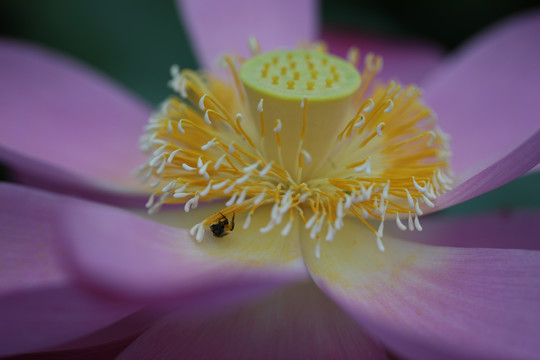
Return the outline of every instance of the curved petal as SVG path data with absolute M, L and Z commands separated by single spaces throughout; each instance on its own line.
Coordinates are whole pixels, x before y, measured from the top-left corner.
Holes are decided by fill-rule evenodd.
M 270 216 L 261 211 L 262 216 L 253 216 L 251 229 L 245 230 L 238 226 L 227 237 L 215 238 L 208 231 L 201 244 L 196 243 L 187 230 L 163 225 L 112 207 L 61 196 L 54 196 L 26 188 L 25 193 L 32 194 L 32 201 L 26 206 L 39 203 L 43 211 L 55 214 L 54 225 L 65 256 L 65 262 L 77 277 L 90 288 L 112 296 L 139 302 L 168 300 L 204 306 L 208 303 L 215 303 L 236 299 L 286 283 L 304 279 L 307 275 L 301 256 L 296 234 L 289 239 L 282 238 L 278 230 L 262 235 L 258 230 Z M 189 221 L 192 226 L 205 218 L 215 209 L 210 206 L 193 212 L 192 216 L 179 217 L 177 225 Z
M 349 219 L 332 243 L 322 242 L 320 250 L 320 259 L 315 258 L 313 239 L 303 239 L 302 244 L 305 258 L 312 275 L 321 288 L 386 345 L 406 358 L 453 359 L 459 358 L 484 359 L 534 358 L 539 353 L 540 319 L 540 252 L 520 250 L 444 248 L 417 244 L 386 236 L 382 239 L 387 250 L 380 253 L 375 243 L 375 237 L 360 222 Z M 521 229 L 515 229 L 515 236 L 538 236 L 534 234 L 521 233 Z
M 277 47 L 294 47 L 299 40 L 312 40 L 316 38 L 318 17 L 318 2 L 314 0 L 277 0 L 273 1 L 257 0 L 246 1 L 242 0 L 234 0 L 225 2 L 208 0 L 177 0 L 180 15 L 186 25 L 201 66 L 209 69 L 217 59 L 218 55 L 233 52 L 248 55 L 248 36 L 255 36 L 264 51 L 271 50 Z
M 99 298 L 83 291 L 63 269 L 61 265 L 61 257 L 56 246 L 56 233 L 53 225 L 57 218 L 50 210 L 48 204 L 56 200 L 55 196 L 40 192 L 39 201 L 34 197 L 35 192 L 22 187 L 0 183 L 0 234 L 0 316 L 0 356 L 33 351 L 67 342 L 105 327 L 136 311 L 137 307 L 116 301 Z
M 161 307 L 147 307 L 124 318 L 110 325 L 90 334 L 45 350 L 47 352 L 79 351 L 82 349 L 92 349 L 99 350 L 103 348 L 107 348 L 115 344 L 124 344 L 124 347 L 140 335 L 154 323 L 161 318 L 171 312 L 170 308 Z
M 468 248 L 489 248 L 535 250 L 540 250 L 540 242 L 537 234 L 540 234 L 540 212 L 531 210 L 518 212 L 508 211 L 500 211 L 495 213 L 449 217 L 435 215 L 421 218 L 422 232 L 401 231 L 395 226 L 385 226 L 385 233 L 393 237 L 427 245 L 446 246 Z
M 426 75 L 436 67 L 441 62 L 443 55 L 442 49 L 433 44 L 410 39 L 387 38 L 347 29 L 343 29 L 328 27 L 324 27 L 322 31 L 321 39 L 327 43 L 330 53 L 337 55 L 341 57 L 346 57 L 348 51 L 351 46 L 355 46 L 360 50 L 361 54 L 366 54 L 372 52 L 383 57 L 384 61 L 383 71 L 376 78 L 386 81 L 393 79 L 397 79 L 401 83 L 405 84 L 412 83 L 421 84 Z
M 17 355 L 13 357 L 1 358 L 4 360 L 50 360 L 65 359 L 88 360 L 93 360 L 97 359 L 106 360 L 111 360 L 116 358 L 136 337 L 130 337 L 123 339 L 109 342 L 94 346 L 84 347 L 67 350 L 51 350 L 28 353 L 30 354 Z
M 535 11 L 512 19 L 480 35 L 442 65 L 424 84 L 426 102 L 438 113 L 441 128 L 451 135 L 452 164 L 460 182 L 469 179 L 517 148 L 528 138 L 539 130 L 540 104 L 537 95 L 540 89 L 540 48 L 537 35 L 540 31 L 540 11 Z
M 437 198 L 435 202 L 436 206 L 433 210 L 445 208 L 467 200 L 492 190 L 509 182 L 526 173 L 540 162 L 540 130 L 538 130 L 528 139 L 519 146 L 500 159 L 469 178 L 448 192 Z
M 115 191 L 125 192 L 142 192 L 142 187 L 133 176 L 134 170 L 146 160 L 137 146 L 142 127 L 149 115 L 149 109 L 98 74 L 71 60 L 38 47 L 9 40 L 0 40 L 0 117 L 0 158 L 34 185 L 60 190 L 65 183 L 72 187 L 95 192 L 104 191 L 109 194 Z
M 298 284 L 274 293 L 248 305 L 188 316 L 184 313 L 171 314 L 157 323 L 137 339 L 120 355 L 118 359 L 159 359 L 163 358 L 236 359 L 387 359 L 385 351 L 373 340 L 365 334 L 361 327 L 357 324 L 335 305 L 311 283 Z

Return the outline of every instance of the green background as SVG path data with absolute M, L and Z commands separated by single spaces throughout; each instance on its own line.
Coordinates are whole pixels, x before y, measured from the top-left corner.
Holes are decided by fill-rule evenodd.
M 157 104 L 169 94 L 167 86 L 170 65 L 176 63 L 182 67 L 197 68 L 196 62 L 184 28 L 178 17 L 173 1 L 123 0 L 112 1 L 106 0 L 83 1 L 71 0 L 2 0 L 0 4 L 0 35 L 36 42 L 70 55 L 105 73 L 150 103 Z M 470 36 L 485 27 L 513 13 L 526 10 L 540 5 L 538 1 L 524 0 L 483 0 L 425 1 L 419 0 L 397 1 L 366 0 L 360 1 L 334 1 L 321 1 L 321 13 L 323 24 L 394 36 L 407 36 L 421 38 L 437 43 L 450 52 Z M 447 214 L 460 214 L 495 209 L 507 211 L 518 208 L 540 208 L 540 175 L 536 174 L 523 177 L 494 191 L 444 211 Z

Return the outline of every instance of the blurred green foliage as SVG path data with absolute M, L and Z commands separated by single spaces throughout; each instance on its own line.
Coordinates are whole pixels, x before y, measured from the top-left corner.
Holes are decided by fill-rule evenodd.
M 197 66 L 185 32 L 179 20 L 177 11 L 172 1 L 114 0 L 77 1 L 69 0 L 5 0 L 0 2 L 0 34 L 20 38 L 39 43 L 68 54 L 102 71 L 135 92 L 143 98 L 155 104 L 163 100 L 170 92 L 166 85 L 169 78 L 169 69 L 172 64 L 193 68 Z

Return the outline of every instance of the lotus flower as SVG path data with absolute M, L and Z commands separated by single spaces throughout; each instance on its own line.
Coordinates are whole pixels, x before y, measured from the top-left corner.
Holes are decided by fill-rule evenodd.
M 398 63 L 404 52 L 389 46 L 386 61 L 405 81 L 422 79 L 423 101 L 413 87 L 406 105 L 396 83 L 362 89 L 351 65 L 322 53 L 308 52 L 349 75 L 333 100 L 360 94 L 361 106 L 344 128 L 334 128 L 310 110 L 327 111 L 325 99 L 295 93 L 289 82 L 290 108 L 267 94 L 265 102 L 246 90 L 255 101 L 241 102 L 228 85 L 209 74 L 204 82 L 196 73 L 174 71 L 171 85 L 188 99 L 171 98 L 153 117 L 145 106 L 93 72 L 65 58 L 31 45 L 4 40 L 0 44 L 1 108 L 0 156 L 24 185 L 1 183 L 1 349 L 0 356 L 45 351 L 52 357 L 85 353 L 91 358 L 113 356 L 120 351 L 119 358 L 341 358 L 388 359 L 386 348 L 406 358 L 535 358 L 540 350 L 540 256 L 536 234 L 540 231 L 537 213 L 488 214 L 461 218 L 416 218 L 422 212 L 442 209 L 495 188 L 533 169 L 540 161 L 539 103 L 536 99 L 540 82 L 540 52 L 534 35 L 540 31 L 540 13 L 517 16 L 482 35 L 438 65 L 426 76 L 421 70 L 434 60 L 433 53 L 412 52 L 419 58 L 407 73 Z M 316 27 L 312 2 L 295 2 L 298 8 L 283 12 L 280 2 L 263 2 L 250 10 L 232 6 L 228 11 L 245 11 L 247 21 L 222 23 L 231 17 L 210 12 L 199 2 L 186 1 L 182 6 L 202 64 L 208 66 L 218 53 L 235 48 L 253 28 L 272 30 L 253 34 L 268 48 L 291 45 L 292 38 L 313 38 Z M 251 175 L 307 179 L 316 164 L 332 171 L 325 156 L 328 146 L 361 136 L 363 144 L 378 144 L 366 159 L 349 147 L 334 159 L 350 173 L 369 178 L 374 187 L 347 184 L 347 176 L 331 183 L 342 189 L 319 203 L 309 193 L 302 201 L 284 189 L 270 199 L 268 183 L 280 190 L 279 182 L 265 178 L 253 185 Z M 154 186 L 149 208 L 158 210 L 162 203 L 184 202 L 183 207 L 165 207 L 149 218 L 141 208 L 149 189 L 133 179 L 132 170 L 141 164 Z M 250 60 L 264 59 L 264 53 L 244 62 L 235 86 L 248 89 Z M 232 137 L 237 140 L 219 165 L 213 151 Z M 220 106 L 232 109 L 250 103 L 241 117 L 220 118 Z M 437 112 L 440 128 L 451 136 L 452 159 L 448 158 L 446 138 L 433 121 L 428 105 Z M 142 145 L 151 156 L 147 159 L 136 147 L 142 126 L 151 117 Z M 362 78 L 364 85 L 380 67 L 371 56 Z M 305 128 L 287 139 L 295 122 L 286 118 L 291 111 Z M 399 218 L 406 213 L 414 231 L 402 233 Z M 341 49 L 343 39 L 327 33 L 328 45 Z M 294 50 L 282 56 L 291 61 L 307 53 Z M 339 106 L 331 108 L 331 114 L 352 111 Z M 454 174 L 453 188 L 449 187 L 450 165 Z M 345 162 L 351 152 L 359 163 Z M 391 123 L 407 134 L 392 132 Z M 247 155 L 253 161 L 240 168 Z M 411 152 L 422 160 L 410 160 Z

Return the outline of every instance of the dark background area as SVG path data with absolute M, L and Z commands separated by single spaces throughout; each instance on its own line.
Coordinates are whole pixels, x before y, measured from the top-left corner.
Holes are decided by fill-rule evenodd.
M 193 68 L 197 67 L 185 30 L 178 17 L 173 1 L 121 0 L 105 0 L 83 1 L 73 0 L 1 0 L 0 5 L 0 35 L 38 43 L 69 55 L 105 73 L 150 103 L 157 104 L 169 94 L 167 84 L 170 65 L 175 63 L 183 67 Z M 464 0 L 442 1 L 410 0 L 404 1 L 386 0 L 329 0 L 320 2 L 323 25 L 346 28 L 395 37 L 414 37 L 433 42 L 450 51 L 477 32 L 512 14 L 540 6 L 540 0 Z M 540 207 L 540 175 L 532 175 L 517 180 L 497 190 L 468 202 L 446 210 L 447 213 L 473 212 L 492 208 Z M 7 174 L 0 164 L 0 178 Z
M 322 16 L 325 24 L 351 27 L 366 31 L 372 31 L 380 34 L 416 37 L 423 38 L 438 43 L 448 50 L 453 49 L 473 34 L 494 23 L 513 14 L 540 6 L 540 0 L 444 0 L 440 1 L 418 0 L 337 0 L 335 1 L 322 1 Z

